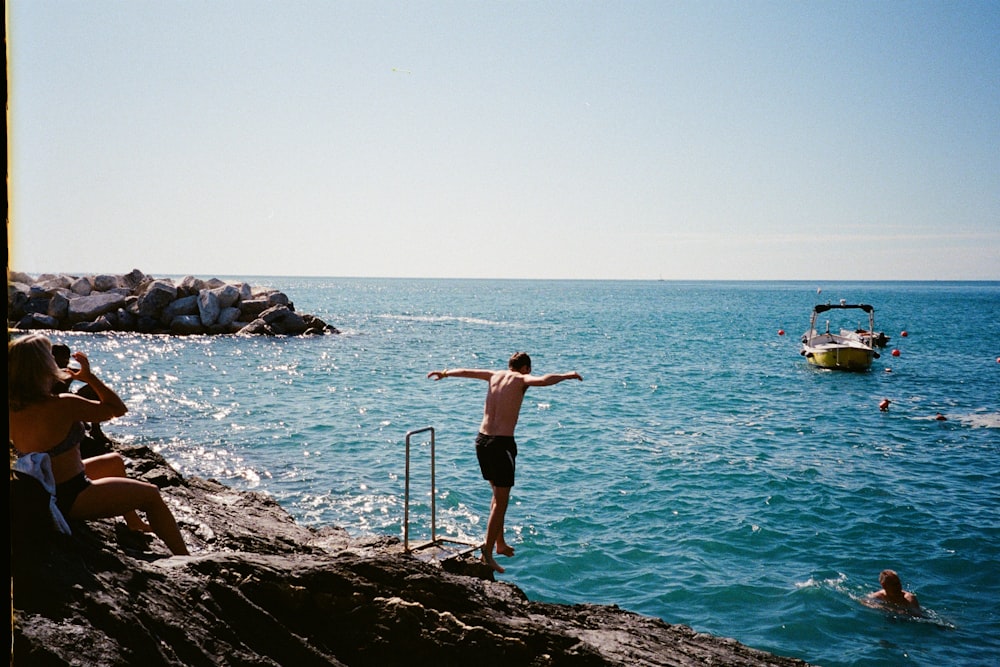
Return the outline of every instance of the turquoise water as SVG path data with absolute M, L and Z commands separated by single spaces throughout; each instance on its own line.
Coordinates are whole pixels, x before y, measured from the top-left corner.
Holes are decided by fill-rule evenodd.
M 185 474 L 216 478 L 235 487 L 267 491 L 306 525 L 340 524 L 353 533 L 403 535 L 404 434 L 426 426 L 436 427 L 438 531 L 461 539 L 482 537 L 490 492 L 478 471 L 473 448 L 486 384 L 466 379 L 427 380 L 427 371 L 447 367 L 502 367 L 516 349 L 531 352 L 535 373 L 578 370 L 586 379 L 528 391 L 518 430 L 518 478 L 508 516 L 508 539 L 518 551 L 499 578 L 516 584 L 538 601 L 609 603 L 823 665 L 998 665 L 1000 637 L 1000 283 L 726 283 L 252 278 L 287 292 L 299 310 L 316 314 L 343 331 L 341 336 L 287 339 L 59 335 L 55 338 L 87 352 L 105 379 L 123 395 L 132 411 L 105 429 L 117 439 L 154 445 Z M 850 374 L 813 369 L 797 352 L 814 303 L 843 300 L 874 304 L 877 328 L 893 338 L 871 372 Z M 898 618 L 858 604 L 887 566 L 897 570 L 928 611 L 925 619 Z M 412 537 L 421 540 L 429 531 L 429 444 L 422 435 L 414 439 Z M 893 401 L 887 413 L 877 409 L 883 397 Z

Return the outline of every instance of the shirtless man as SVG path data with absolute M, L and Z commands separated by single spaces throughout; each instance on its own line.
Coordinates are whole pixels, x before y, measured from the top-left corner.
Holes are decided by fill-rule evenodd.
M 482 548 L 482 561 L 497 572 L 503 573 L 504 569 L 494 559 L 493 552 L 510 557 L 515 552 L 504 540 L 504 522 L 511 489 L 514 484 L 515 461 L 517 450 L 514 433 L 524 395 L 529 387 L 550 386 L 569 379 L 583 380 L 578 372 L 532 376 L 530 355 L 518 351 L 509 359 L 508 370 L 454 369 L 429 372 L 427 377 L 437 380 L 448 377 L 456 377 L 485 380 L 489 383 L 482 421 L 476 441 L 476 451 L 483 477 L 491 483 L 492 499 L 485 541 Z
M 872 593 L 867 596 L 867 600 L 883 605 L 899 609 L 916 614 L 920 614 L 921 610 L 918 600 L 912 592 L 904 591 L 900 578 L 895 571 L 887 569 L 880 573 L 879 582 L 883 589 Z

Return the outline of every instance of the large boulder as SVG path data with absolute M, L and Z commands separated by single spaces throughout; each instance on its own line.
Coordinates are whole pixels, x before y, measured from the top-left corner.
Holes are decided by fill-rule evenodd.
M 310 335 L 331 333 L 339 335 L 340 331 L 314 315 L 308 314 L 303 314 L 302 318 L 307 327 L 305 334 L 310 334 Z
M 101 292 L 106 292 L 120 287 L 120 280 L 118 276 L 112 275 L 102 274 L 93 277 L 93 290 Z
M 68 306 L 67 320 L 71 324 L 87 321 L 92 321 L 105 314 L 126 306 L 126 296 L 113 292 L 106 293 L 95 293 L 89 296 L 83 296 L 70 300 Z
M 59 322 L 57 319 L 45 314 L 39 313 L 28 313 L 21 318 L 15 327 L 22 330 L 59 329 Z
M 163 310 L 160 321 L 169 326 L 173 319 L 180 316 L 198 315 L 199 309 L 197 294 L 176 299 L 166 306 Z
M 46 274 L 39 277 L 35 283 L 34 287 L 46 293 L 61 289 L 67 290 L 71 289 L 74 279 L 69 276 L 58 274 Z
M 8 271 L 8 284 L 17 283 L 26 285 L 33 282 L 33 278 L 27 273 L 16 271 Z
M 284 305 L 276 305 L 261 313 L 259 317 L 238 332 L 244 334 L 297 335 L 304 334 L 309 327 L 302 317 Z
M 148 279 L 139 269 L 134 269 L 133 271 L 120 277 L 119 282 L 121 286 L 126 288 L 132 292 L 134 292 Z
M 164 309 L 177 298 L 177 288 L 173 283 L 167 280 L 154 280 L 145 286 L 144 290 L 139 299 L 139 315 L 158 318 Z
M 108 313 L 100 316 L 92 321 L 84 321 L 74 324 L 72 328 L 73 331 L 93 333 L 101 333 L 111 331 L 116 328 L 116 324 Z
M 204 280 L 189 275 L 182 278 L 177 285 L 178 293 L 181 295 L 197 295 L 201 290 L 205 289 L 205 284 Z
M 287 295 L 281 292 L 272 292 L 267 295 L 267 301 L 270 306 L 282 305 L 294 310 L 294 306 L 288 298 Z
M 23 311 L 26 313 L 48 313 L 50 302 L 51 304 L 51 296 L 47 295 L 43 295 L 41 296 L 33 296 L 26 301 L 23 305 Z
M 81 296 L 89 296 L 93 290 L 93 286 L 88 278 L 84 277 L 80 277 L 71 284 L 70 290 L 75 294 Z
M 197 315 L 180 315 L 173 318 L 170 323 L 170 329 L 171 333 L 182 335 L 200 334 L 205 333 L 206 329 Z
M 54 293 L 49 301 L 47 309 L 47 314 L 60 321 L 68 319 L 69 313 L 69 309 L 70 299 L 60 292 Z
M 219 315 L 221 309 L 219 299 L 217 294 L 214 290 L 208 289 L 203 289 L 197 296 L 199 312 L 202 324 L 207 327 L 214 325 Z
M 232 307 L 221 308 L 216 324 L 227 329 L 233 325 L 238 319 L 240 315 L 240 311 L 237 307 Z
M 242 297 L 242 293 L 240 287 L 236 285 L 227 284 L 220 287 L 215 288 L 211 291 L 216 294 L 219 303 L 220 309 L 232 307 L 239 302 Z
M 135 330 L 137 323 L 137 317 L 128 307 L 119 309 L 116 313 L 117 330 L 126 332 Z
M 245 299 L 240 302 L 241 319 L 245 321 L 252 321 L 258 317 L 271 306 L 267 298 L 254 298 L 252 299 Z

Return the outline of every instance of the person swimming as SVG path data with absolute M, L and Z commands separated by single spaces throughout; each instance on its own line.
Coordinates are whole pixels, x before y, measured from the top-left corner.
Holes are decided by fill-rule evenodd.
M 870 593 L 865 599 L 865 603 L 869 606 L 882 607 L 915 615 L 921 615 L 922 610 L 916 596 L 911 592 L 904 590 L 900 577 L 894 570 L 887 569 L 880 572 L 879 582 L 883 589 Z

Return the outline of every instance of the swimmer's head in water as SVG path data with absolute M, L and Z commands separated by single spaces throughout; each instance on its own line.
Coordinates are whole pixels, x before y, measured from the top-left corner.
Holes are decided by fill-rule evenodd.
M 902 584 L 898 575 L 895 571 L 886 569 L 880 573 L 879 582 L 886 591 L 892 593 L 897 593 L 902 592 Z

